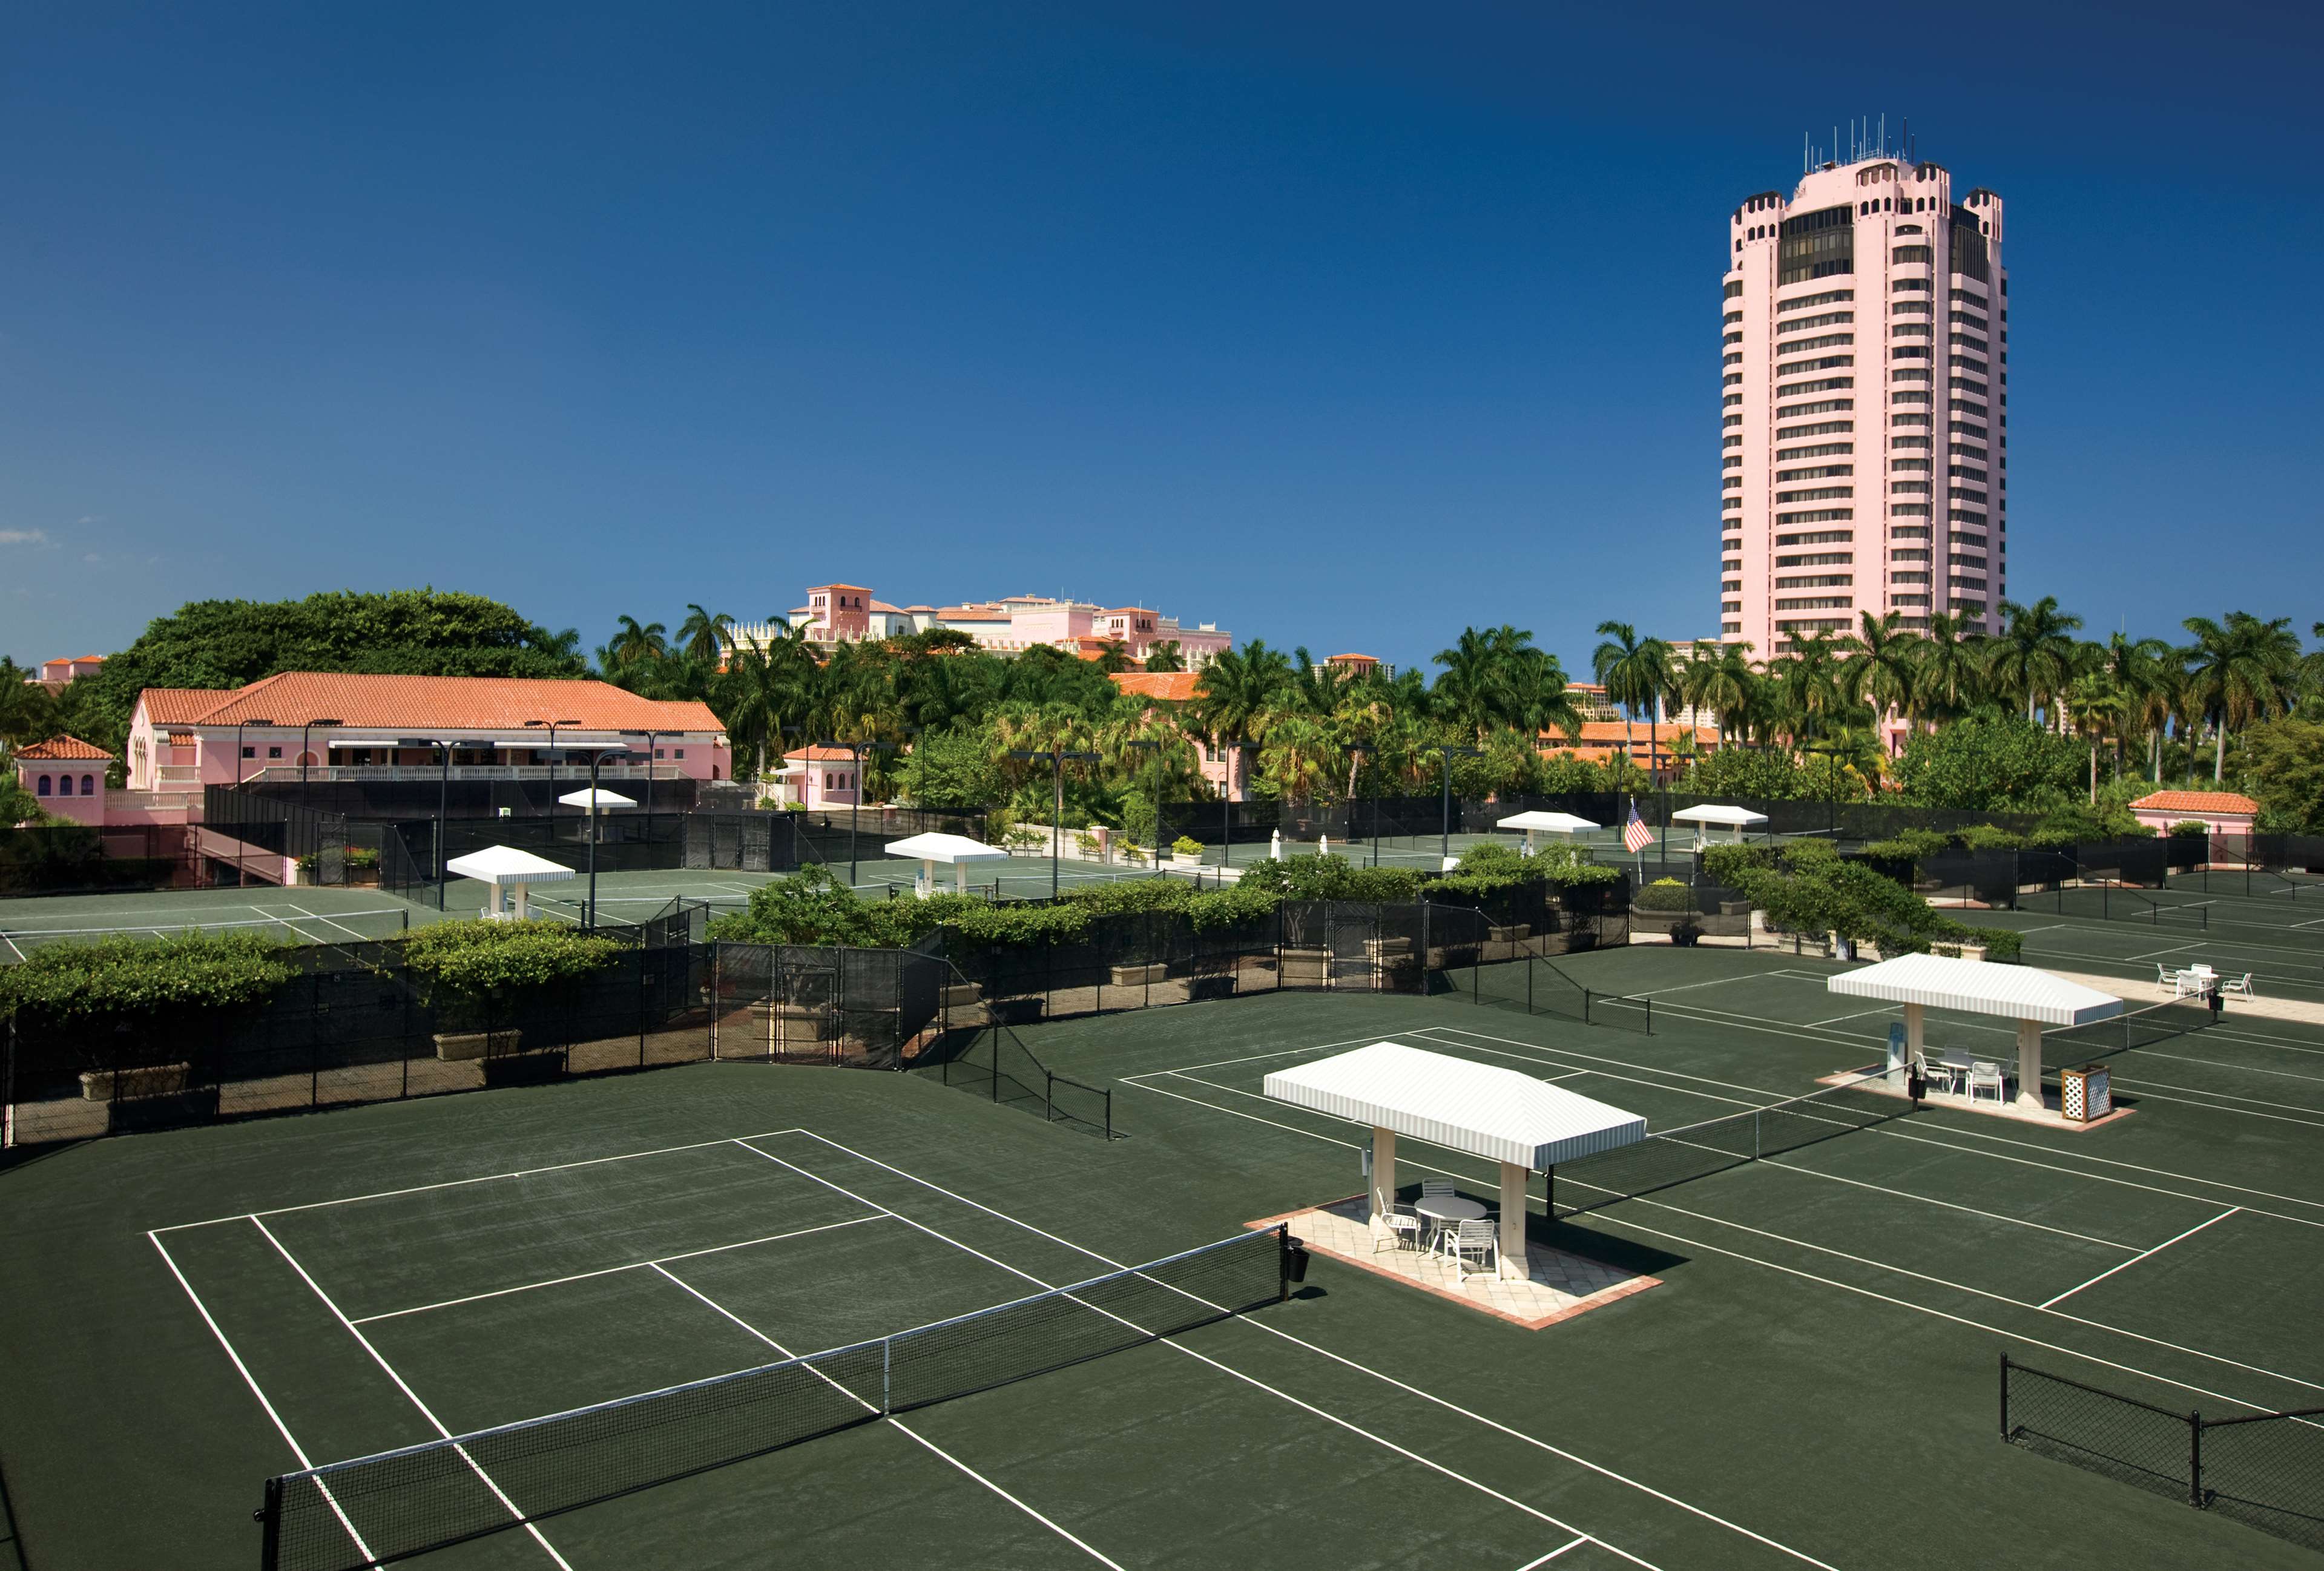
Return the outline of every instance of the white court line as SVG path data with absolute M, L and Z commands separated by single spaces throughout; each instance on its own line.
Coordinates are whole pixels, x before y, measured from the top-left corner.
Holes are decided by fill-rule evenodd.
M 1158 1345 L 1196 1360 L 1360 1437 L 1372 1442 L 1422 1466 L 1565 1532 L 1578 1534 L 1632 1563 L 1656 1571 L 1652 1564 L 1600 1538 L 1417 1453 L 1364 1428 L 1338 1415 L 1316 1406 L 1169 1337 L 1157 1338 Z M 932 1237 L 984 1261 L 1047 1291 L 1056 1291 L 1058 1285 L 1001 1261 L 900 1213 L 891 1213 L 897 1219 L 921 1230 Z M 745 1145 L 745 1149 L 821 1183 L 869 1206 L 878 1204 L 827 1178 L 824 1178 L 756 1147 Z M 1095 1305 L 1087 1306 L 1137 1330 L 1136 1325 Z M 899 1169 L 890 1169 L 941 1193 L 950 1193 Z M 1016 1219 L 998 1212 L 990 1214 L 1014 1223 Z M 876 1162 L 875 1159 L 860 1158 L 884 1168 L 889 1164 Z M 1020 1222 L 1016 1224 L 1036 1233 L 1040 1231 Z M 836 1149 L 846 1150 L 835 1142 L 825 1141 Z M 810 1130 L 798 1132 L 818 1139 Z M 1103 1260 L 1086 1249 L 1078 1251 Z M 991 1212 L 991 1208 L 977 1205 L 978 1209 Z
M 1760 1164 L 1789 1170 L 2011 1224 L 2046 1232 L 2126 1252 L 2135 1251 L 2137 1246 L 1948 1201 L 1846 1177 L 1769 1157 L 1759 1159 Z
M 27 958 L 23 950 L 16 945 L 5 931 L 0 931 L 0 943 L 5 943 L 20 962 Z
M 197 1222 L 169 1224 L 152 1230 L 159 1233 L 197 1228 L 257 1216 L 272 1216 L 479 1184 L 730 1144 L 742 1139 L 766 1138 L 778 1134 L 802 1132 L 794 1127 L 756 1132 L 742 1137 L 724 1137 L 505 1172 L 497 1172 L 348 1197 L 218 1216 Z
M 1120 1080 L 1130 1082 L 1153 1077 L 1176 1073 L 1183 1069 L 1195 1069 L 1222 1067 L 1297 1055 L 1381 1040 L 1377 1034 L 1338 1041 L 1290 1049 L 1222 1060 L 1217 1060 L 1114 1077 Z
M 351 1324 L 363 1325 L 648 1268 L 659 1270 L 666 1264 L 886 1219 L 882 1215 L 872 1215 L 652 1259 L 635 1261 L 515 1286 L 354 1318 Z
M 2042 1309 L 2048 1310 L 2054 1305 L 2110 1277 L 2237 1213 L 2238 1207 L 2231 1208 L 2150 1249 L 2146 1250 L 2075 1287 L 2055 1296 L 2040 1306 Z
M 371 942 L 370 937 L 327 916 L 307 910 L 302 907 L 286 901 L 279 903 L 288 906 L 290 910 L 299 913 L 299 919 L 318 922 L 336 928 L 359 941 Z M 288 921 L 291 919 L 277 919 Z
M 402 1393 L 439 1436 L 447 1440 L 453 1437 L 449 1430 L 321 1288 L 256 1215 L 247 1217 Z M 531 1521 L 528 1520 L 483 1466 L 464 1447 L 456 1445 L 452 1448 L 515 1520 L 562 1571 L 573 1571 L 573 1567 Z
M 1563 1546 L 1517 1568 L 1517 1571 L 1532 1571 L 1559 1557 L 1570 1550 L 1590 1541 L 1586 1537 L 1577 1537 Z
M 886 1422 L 999 1497 L 1113 1571 L 1126 1569 L 1060 1524 L 1013 1495 L 889 1414 Z M 652 1270 L 784 1357 L 791 1360 L 798 1355 L 696 1288 L 654 1262 Z M 812 1363 L 806 1366 L 826 1383 L 872 1412 L 879 1410 Z
M 314 1465 L 209 1311 L 158 1236 L 149 1231 L 148 1237 L 233 1365 L 285 1443 L 301 1472 Z M 328 1486 L 318 1479 L 318 1489 L 357 1550 L 368 1560 L 376 1557 L 347 1516 Z
M 1386 1384 L 1525 1444 L 1823 1571 L 1837 1571 L 1821 1560 L 1619 1472 L 1292 1334 L 1255 1317 L 1242 1316 L 1233 1321 L 1300 1347 L 1328 1361 Z M 1115 1269 L 1130 1269 L 1105 1255 L 806 1128 L 785 1132 L 798 1133 Z M 1349 1145 L 1327 1136 L 1314 1135 L 1332 1144 Z M 1213 1105 L 1190 1097 L 1177 1097 L 1202 1106 Z
M 1868 1016 L 1893 1012 L 1897 1006 L 1891 1004 L 1876 1009 L 1858 1012 L 1808 1023 L 1816 1028 L 1829 1027 L 1847 1021 L 1865 1018 Z

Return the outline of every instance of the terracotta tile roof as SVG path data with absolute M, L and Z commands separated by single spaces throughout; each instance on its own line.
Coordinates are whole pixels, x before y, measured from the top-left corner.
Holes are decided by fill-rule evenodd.
M 69 735 L 60 735 L 21 749 L 15 756 L 19 759 L 54 761 L 111 761 L 114 755 L 95 745 Z
M 225 693 L 203 694 L 171 689 L 147 689 L 143 697 L 148 715 L 159 723 L 227 725 L 261 717 L 281 727 L 299 726 L 311 717 L 329 716 L 346 726 L 447 730 L 521 730 L 529 719 L 575 720 L 574 731 L 641 730 L 718 732 L 724 728 L 706 704 L 648 699 L 597 680 L 283 672 Z M 212 698 L 206 707 L 177 701 Z
M 793 749 L 783 755 L 786 761 L 821 762 L 853 762 L 853 755 L 845 748 L 819 745 Z
M 1368 654 L 1350 652 L 1331 655 L 1327 657 L 1326 664 L 1344 661 L 1379 663 L 1378 659 Z
M 1539 741 L 1542 750 L 1550 752 L 1572 751 L 1584 759 L 1620 750 L 1624 744 L 1625 726 L 1620 721 L 1584 721 L 1578 743 L 1558 730 L 1544 731 Z M 1655 744 L 1665 757 L 1673 742 L 1683 735 L 1691 735 L 1698 749 L 1715 749 L 1720 742 L 1715 729 L 1668 724 L 1638 723 L 1629 728 L 1633 753 L 1643 758 Z
M 809 586 L 809 592 L 825 589 L 835 589 L 857 591 L 869 594 L 869 587 L 843 583 L 832 583 L 820 586 Z
M 198 735 L 191 730 L 179 729 L 171 729 L 166 733 L 166 740 L 168 744 L 174 747 L 186 747 L 198 745 Z
M 149 688 L 143 690 L 140 698 L 149 722 L 156 725 L 181 725 L 198 720 L 206 713 L 234 696 L 234 689 L 186 689 Z
M 1111 672 L 1111 679 L 1123 693 L 1161 701 L 1184 702 L 1195 698 L 1199 673 L 1185 671 L 1172 672 Z
M 2155 791 L 2130 803 L 2132 809 L 2162 812 L 2256 815 L 2260 809 L 2258 802 L 2248 797 L 2236 792 L 2176 790 Z

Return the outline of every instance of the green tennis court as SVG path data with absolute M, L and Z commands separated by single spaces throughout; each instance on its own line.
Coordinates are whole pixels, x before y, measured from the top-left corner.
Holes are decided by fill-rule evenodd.
M 1534 1195 L 1533 1239 L 1655 1279 L 1657 1285 L 1535 1332 L 1324 1257 L 1291 1296 L 1062 1368 L 1048 1311 L 1005 1310 L 971 1322 L 973 1370 L 1047 1372 L 638 1489 L 538 1456 L 524 1464 L 572 1507 L 396 1563 L 423 1566 L 850 1566 L 1888 1567 L 2007 1564 L 2302 1566 L 2310 1550 L 2000 1442 L 1994 1418 L 1999 1354 L 2207 1416 L 2316 1405 L 2324 1377 L 2307 1324 L 2324 1281 L 2324 1030 L 2236 1016 L 2109 1058 L 2128 1118 L 2080 1132 L 1929 1107 L 1640 1193 L 1588 1193 L 1588 1163 L 1560 1171 L 1560 1194 L 1593 1208 L 1552 1220 Z M 1441 997 L 1295 993 L 1063 1021 L 1021 1033 L 1052 1070 L 1113 1088 L 1119 1140 L 1101 1141 L 945 1087 L 935 1077 L 728 1063 L 92 1142 L 3 1170 L 16 1248 L 0 1252 L 0 1331 L 10 1347 L 0 1455 L 28 1564 L 254 1567 L 263 1538 L 251 1515 L 267 1477 L 890 1336 L 899 1370 L 917 1327 L 1028 1298 L 1084 1282 L 1248 1233 L 1248 1224 L 1358 1191 L 1362 1130 L 1263 1097 L 1265 1070 L 1381 1039 L 1505 1066 L 1641 1113 L 1661 1132 L 1767 1108 L 1879 1056 L 1892 1013 L 1827 992 L 1830 964 L 1766 952 L 1636 947 L 1558 960 L 1595 992 L 1653 997 L 1653 1036 Z M 350 1520 L 427 1528 L 491 1500 L 466 1469 L 452 1489 L 368 1496 Z M 1400 1159 L 1489 1199 L 1488 1164 L 1407 1140 Z M 1934 1014 L 1932 1045 L 1975 1047 L 1990 1022 Z M 680 1413 L 670 1438 L 719 1444 L 716 1414 Z M 770 1422 L 769 1447 L 813 1421 Z

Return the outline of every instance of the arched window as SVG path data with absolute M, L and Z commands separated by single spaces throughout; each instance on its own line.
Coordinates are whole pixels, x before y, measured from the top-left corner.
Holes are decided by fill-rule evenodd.
M 51 795 L 51 778 L 44 774 L 38 777 L 36 793 L 39 797 L 47 797 Z
M 72 796 L 72 777 L 69 774 L 59 777 L 59 787 L 58 795 L 62 796 Z
M 95 794 L 93 781 L 93 776 L 85 774 L 81 778 L 81 793 L 85 796 L 90 796 Z

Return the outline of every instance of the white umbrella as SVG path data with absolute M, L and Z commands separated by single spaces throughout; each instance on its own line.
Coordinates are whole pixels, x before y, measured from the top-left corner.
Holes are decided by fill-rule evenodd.
M 637 805 L 634 799 L 614 791 L 600 788 L 589 788 L 562 795 L 558 799 L 560 804 L 590 809 L 593 813 L 601 809 L 633 807 Z
M 1529 810 L 1499 819 L 1496 827 L 1500 829 L 1523 830 L 1526 836 L 1525 850 L 1530 855 L 1535 848 L 1536 834 L 1544 832 L 1570 835 L 1600 828 L 1599 824 L 1570 814 L 1541 810 Z
M 929 832 L 889 843 L 885 853 L 891 857 L 919 860 L 923 866 L 918 890 L 923 898 L 934 890 L 934 864 L 942 862 L 954 866 L 956 892 L 966 893 L 966 869 L 971 864 L 1009 860 L 1010 853 L 964 836 Z
M 1719 804 L 1705 804 L 1674 812 L 1670 815 L 1672 823 L 1686 822 L 1697 825 L 1697 848 L 1705 843 L 1704 829 L 1713 827 L 1723 827 L 1729 830 L 1732 843 L 1741 843 L 1745 826 L 1755 824 L 1766 824 L 1768 820 L 1766 815 L 1736 806 Z

